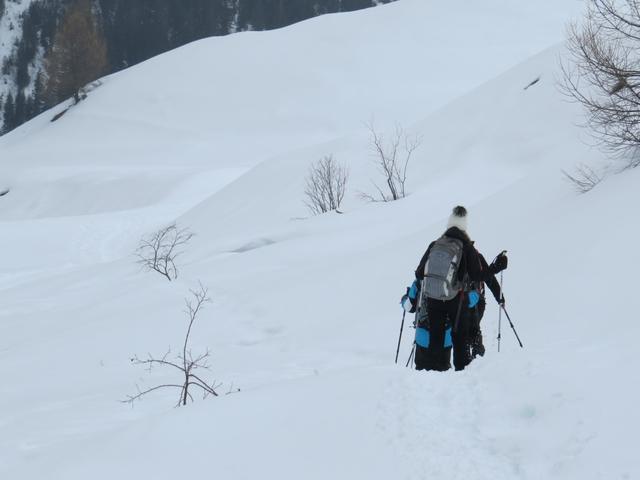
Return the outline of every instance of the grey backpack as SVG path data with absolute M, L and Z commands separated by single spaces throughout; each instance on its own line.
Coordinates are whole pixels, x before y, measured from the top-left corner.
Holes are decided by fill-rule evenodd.
M 451 300 L 461 291 L 463 286 L 458 277 L 458 270 L 461 262 L 463 251 L 463 243 L 461 240 L 442 235 L 432 246 L 425 267 L 424 278 L 422 291 L 429 298 L 446 301 Z

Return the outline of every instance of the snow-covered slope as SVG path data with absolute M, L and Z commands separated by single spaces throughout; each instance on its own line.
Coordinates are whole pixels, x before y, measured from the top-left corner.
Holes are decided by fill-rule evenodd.
M 626 241 L 633 238 L 638 172 L 615 176 L 586 196 L 574 196 L 559 171 L 579 161 L 602 161 L 575 126 L 581 111 L 557 94 L 555 80 L 563 23 L 580 5 L 547 1 L 525 6 L 498 0 L 473 3 L 463 11 L 440 1 L 402 0 L 370 11 L 321 18 L 275 32 L 239 35 L 196 43 L 111 77 L 85 102 L 51 125 L 46 114 L 0 140 L 0 160 L 9 194 L 0 198 L 3 260 L 0 267 L 0 415 L 0 478 L 173 478 L 183 474 L 238 478 L 370 478 L 585 479 L 634 478 L 640 475 L 633 440 L 640 421 L 635 404 L 638 392 L 634 342 L 640 331 L 630 308 L 634 293 L 632 268 L 640 259 Z M 442 231 L 449 209 L 459 202 L 471 209 L 470 232 L 487 257 L 508 248 L 512 260 L 504 279 L 508 307 L 526 347 L 521 351 L 504 324 L 502 352 L 496 352 L 497 309 L 491 304 L 484 321 L 488 353 L 462 373 L 424 374 L 392 365 L 401 314 L 397 301 L 427 243 Z M 174 392 L 158 392 L 131 409 L 116 402 L 142 385 L 177 381 L 170 371 L 143 372 L 130 364 L 132 355 L 178 348 L 186 325 L 181 300 L 200 281 L 209 287 L 212 299 L 195 326 L 193 350 L 212 348 L 212 377 L 242 391 L 173 410 Z M 357 198 L 376 176 L 363 123 L 374 115 L 382 129 L 400 120 L 424 139 L 411 168 L 410 197 L 391 204 L 365 204 Z M 301 192 L 308 164 L 328 153 L 351 167 L 351 182 L 344 214 L 306 218 Z M 173 219 L 197 233 L 181 261 L 179 280 L 172 283 L 138 268 L 132 253 L 140 236 Z M 203 58 L 224 56 L 227 69 L 211 72 Z M 411 329 L 406 329 L 401 359 L 408 357 Z
M 3 15 L 0 15 L 0 66 L 3 66 L 6 59 L 12 55 L 15 51 L 22 35 L 22 15 L 27 11 L 33 0 L 15 0 L 5 2 L 5 10 Z M 13 80 L 14 77 L 8 75 L 3 70 L 0 74 L 0 99 L 5 100 L 10 94 L 15 98 L 17 90 Z M 31 70 L 39 71 L 42 67 L 42 60 L 43 52 L 37 51 L 35 65 L 30 66 Z M 35 82 L 30 82 L 27 91 L 30 94 Z M 3 115 L 0 115 L 0 130 L 4 123 Z

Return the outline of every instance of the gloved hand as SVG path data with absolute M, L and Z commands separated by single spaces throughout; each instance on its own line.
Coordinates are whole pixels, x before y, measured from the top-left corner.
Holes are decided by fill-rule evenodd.
M 505 250 L 496 257 L 489 267 L 492 274 L 496 274 L 508 268 L 508 258 Z
M 408 295 L 403 295 L 400 303 L 403 309 L 407 312 L 411 313 L 415 312 L 414 307 Z
M 498 299 L 498 303 L 500 306 L 504 306 L 505 304 L 505 299 L 504 295 L 501 295 L 501 297 L 499 301 Z
M 406 294 L 402 296 L 400 303 L 403 309 L 407 312 L 411 313 L 415 313 L 417 304 L 417 299 L 414 295 L 412 298 L 412 292 L 415 296 L 415 293 L 409 288 L 407 288 Z

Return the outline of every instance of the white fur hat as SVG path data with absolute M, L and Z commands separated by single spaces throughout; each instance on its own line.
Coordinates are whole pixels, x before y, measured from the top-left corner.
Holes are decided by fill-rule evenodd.
M 456 206 L 453 210 L 451 215 L 448 220 L 447 229 L 452 227 L 456 227 L 463 231 L 467 232 L 467 210 L 462 206 Z

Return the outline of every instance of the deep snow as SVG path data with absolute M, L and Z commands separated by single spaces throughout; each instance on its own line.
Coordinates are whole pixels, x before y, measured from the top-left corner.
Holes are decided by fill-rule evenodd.
M 274 32 L 241 34 L 198 42 L 110 77 L 86 101 L 52 125 L 50 111 L 0 140 L 1 182 L 12 191 L 0 200 L 3 260 L 0 267 L 0 478 L 174 478 L 179 475 L 276 478 L 633 479 L 640 475 L 636 451 L 638 381 L 635 340 L 640 332 L 632 313 L 633 269 L 640 259 L 629 240 L 635 237 L 638 171 L 614 176 L 587 195 L 575 196 L 559 172 L 578 162 L 603 162 L 576 126 L 582 112 L 558 94 L 555 83 L 564 22 L 581 7 L 578 2 L 473 2 L 463 10 L 445 2 L 404 0 L 371 10 L 323 17 Z M 424 374 L 392 365 L 401 314 L 398 302 L 427 243 L 442 232 L 449 209 L 458 202 L 470 209 L 470 232 L 488 258 L 506 247 L 512 260 L 505 276 L 506 303 L 526 347 L 520 350 L 505 324 L 501 353 L 496 348 L 497 310 L 491 299 L 484 324 L 488 354 L 462 373 Z M 170 371 L 156 370 L 150 374 L 129 364 L 132 356 L 178 349 L 185 326 L 181 300 L 199 280 L 208 286 L 213 300 L 195 326 L 193 349 L 212 348 L 213 377 L 242 391 L 174 410 L 175 392 L 157 393 L 131 408 L 117 402 L 140 386 L 175 380 Z M 376 176 L 363 123 L 373 116 L 382 129 L 400 121 L 424 139 L 411 169 L 409 198 L 390 204 L 365 204 L 357 198 Z M 141 235 L 174 220 L 198 234 L 181 260 L 179 281 L 171 282 L 139 269 L 132 254 Z M 309 218 L 301 199 L 307 165 L 328 153 L 350 166 L 351 184 L 343 213 Z M 408 357 L 412 331 L 406 328 L 401 359 Z M 541 82 L 523 90 L 537 76 Z

